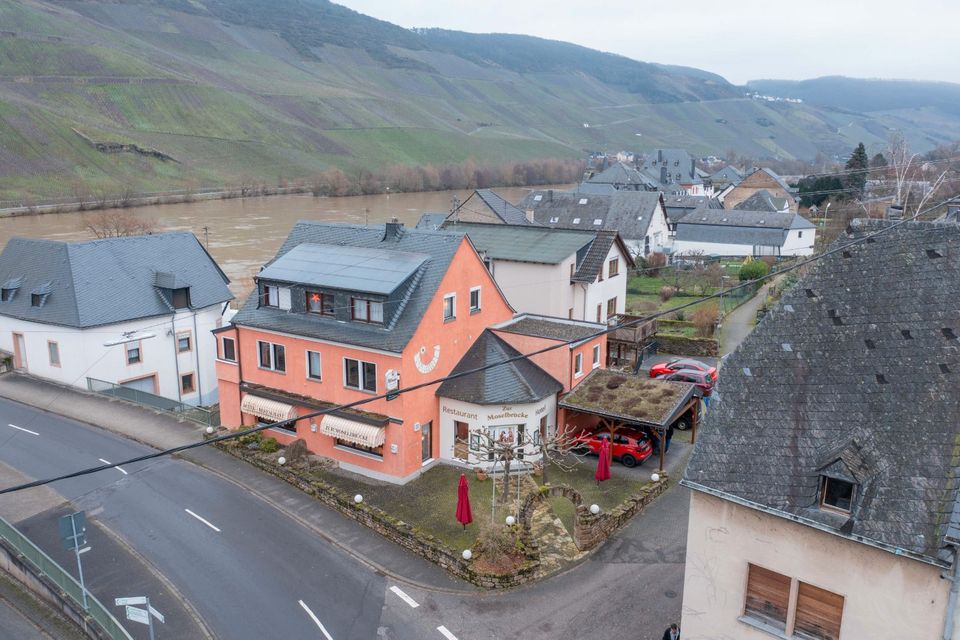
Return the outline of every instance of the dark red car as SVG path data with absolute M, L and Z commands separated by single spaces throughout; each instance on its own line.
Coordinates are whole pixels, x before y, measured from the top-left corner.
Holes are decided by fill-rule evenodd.
M 703 372 L 709 375 L 715 385 L 718 377 L 717 369 L 706 364 L 698 360 L 685 358 L 683 359 L 676 359 L 663 363 L 656 364 L 651 367 L 649 374 L 651 378 L 655 378 L 681 370 L 691 370 Z
M 710 396 L 714 386 L 714 379 L 706 372 L 691 370 L 681 370 L 656 376 L 657 379 L 691 383 L 695 385 L 702 396 Z
M 647 435 L 639 431 L 628 429 L 620 429 L 612 435 L 612 450 L 613 458 L 620 461 L 626 467 L 633 467 L 641 463 L 652 455 L 653 449 Z M 611 434 L 605 431 L 591 433 L 583 432 L 577 438 L 577 443 L 574 447 L 574 451 L 583 454 L 588 453 L 599 454 L 603 439 L 611 439 Z

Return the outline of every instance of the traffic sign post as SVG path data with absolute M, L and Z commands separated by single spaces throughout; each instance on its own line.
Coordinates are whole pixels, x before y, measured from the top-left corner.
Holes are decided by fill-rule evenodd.
M 161 623 L 165 623 L 165 619 L 163 615 L 149 604 L 149 597 L 125 597 L 115 599 L 115 606 L 124 606 L 126 619 L 148 626 L 150 640 L 155 640 L 155 635 L 153 623 L 154 617 Z M 145 605 L 146 608 L 140 608 L 131 605 Z
M 81 554 L 91 548 L 83 546 L 86 544 L 86 523 L 85 512 L 81 511 L 60 517 L 59 524 L 61 538 L 67 550 L 74 550 L 77 563 L 84 610 L 89 610 L 87 593 L 82 569 Z

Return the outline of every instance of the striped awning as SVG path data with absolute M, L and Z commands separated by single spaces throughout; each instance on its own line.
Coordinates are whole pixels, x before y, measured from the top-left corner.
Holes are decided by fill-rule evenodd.
M 265 398 L 249 394 L 244 394 L 241 404 L 241 412 L 253 415 L 270 421 L 277 422 L 295 418 L 297 417 L 297 412 L 294 406 Z
M 323 434 L 363 446 L 374 448 L 380 447 L 384 444 L 385 436 L 385 428 L 381 426 L 371 425 L 332 415 L 325 415 L 321 423 L 320 430 Z

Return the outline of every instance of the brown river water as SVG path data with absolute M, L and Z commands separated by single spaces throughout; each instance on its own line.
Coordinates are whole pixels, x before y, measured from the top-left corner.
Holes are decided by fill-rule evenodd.
M 204 201 L 143 207 L 124 210 L 155 223 L 159 231 L 190 230 L 207 246 L 209 251 L 230 279 L 232 292 L 240 298 L 252 288 L 252 278 L 262 265 L 273 256 L 296 221 L 304 219 L 361 224 L 381 223 L 395 217 L 408 226 L 414 226 L 422 213 L 449 211 L 453 197 L 465 200 L 471 191 L 432 192 L 320 198 L 307 194 Z M 69 241 L 92 239 L 85 220 L 98 212 L 75 212 L 4 218 L 0 220 L 0 245 L 5 246 L 10 237 L 17 236 Z M 529 188 L 499 188 L 496 192 L 513 203 L 522 199 Z

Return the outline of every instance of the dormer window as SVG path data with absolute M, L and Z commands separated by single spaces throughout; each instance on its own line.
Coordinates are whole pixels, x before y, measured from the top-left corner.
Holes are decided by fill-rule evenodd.
M 352 298 L 352 319 L 356 321 L 379 324 L 383 324 L 383 306 L 382 302 L 358 298 Z
M 43 295 L 35 293 L 31 294 L 31 307 L 38 307 L 42 306 L 43 299 Z
M 13 297 L 17 289 L 11 288 L 4 288 L 0 290 L 0 301 L 5 302 L 10 301 Z
M 271 285 L 264 284 L 261 297 L 261 307 L 279 307 L 279 287 Z
M 333 316 L 335 312 L 334 301 L 333 295 L 320 293 L 315 291 L 306 291 L 306 300 L 307 310 L 311 313 Z
M 836 478 L 821 475 L 820 502 L 821 507 L 833 510 L 841 511 L 847 513 L 851 511 L 856 491 L 856 485 L 848 481 Z
M 189 287 L 172 289 L 171 297 L 172 303 L 175 309 L 184 309 L 189 308 L 190 302 Z

